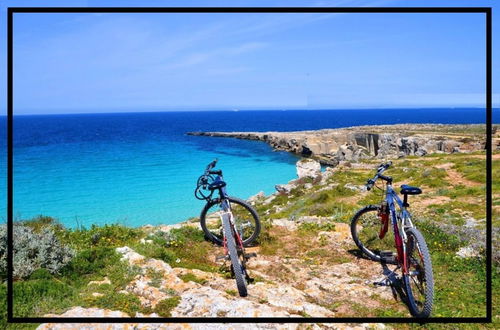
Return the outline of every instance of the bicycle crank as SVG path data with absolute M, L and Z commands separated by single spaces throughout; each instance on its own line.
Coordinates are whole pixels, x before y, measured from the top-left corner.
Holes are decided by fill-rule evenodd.
M 373 285 L 378 286 L 390 286 L 398 280 L 397 275 L 396 277 L 395 273 L 399 268 L 400 270 L 400 266 L 398 266 L 392 271 L 386 275 L 385 275 L 380 279 L 373 282 Z M 369 281 L 366 282 L 369 283 Z

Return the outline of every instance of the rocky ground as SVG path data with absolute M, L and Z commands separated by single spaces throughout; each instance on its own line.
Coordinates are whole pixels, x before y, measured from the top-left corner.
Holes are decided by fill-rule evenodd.
M 390 287 L 378 287 L 370 284 L 384 274 L 384 266 L 358 257 L 356 253 L 348 252 L 355 248 L 350 235 L 349 226 L 343 223 L 335 223 L 326 230 L 320 232 L 308 242 L 296 242 L 304 238 L 299 232 L 300 223 L 323 224 L 330 219 L 318 217 L 308 217 L 294 221 L 283 219 L 272 220 L 272 233 L 288 251 L 290 255 L 271 255 L 261 252 L 258 246 L 249 248 L 248 252 L 256 252 L 258 256 L 248 261 L 248 268 L 255 282 L 248 286 L 249 295 L 244 298 L 238 296 L 235 281 L 219 273 L 176 267 L 158 259 L 146 258 L 127 246 L 115 249 L 131 267 L 138 267 L 141 271 L 125 288 L 121 293 L 137 296 L 144 307 L 155 308 L 160 302 L 176 297 L 177 305 L 170 311 L 171 317 L 296 317 L 302 319 L 306 317 L 338 317 L 355 315 L 356 309 L 372 309 L 394 304 L 398 301 Z M 158 317 L 157 313 L 129 315 L 120 311 L 95 308 L 84 308 L 76 306 L 60 315 L 49 314 L 45 316 L 70 317 Z M 128 326 L 139 329 L 184 329 L 188 328 L 199 329 L 221 328 L 221 325 L 171 324 L 132 324 Z M 346 329 L 384 329 L 384 324 L 349 325 L 345 324 L 329 325 L 321 324 L 311 328 Z M 304 329 L 308 326 L 296 324 L 277 325 L 271 324 L 259 324 L 245 327 L 264 329 Z M 82 325 L 54 324 L 41 324 L 37 329 L 82 329 Z M 97 289 L 91 294 L 99 297 L 98 286 L 110 284 L 110 280 L 106 277 L 101 280 L 89 282 L 89 286 Z M 329 258 L 316 258 L 310 251 L 329 251 Z M 159 230 L 167 232 L 180 225 L 146 228 L 150 231 Z M 246 328 L 242 325 L 233 324 L 222 328 Z M 106 328 L 110 325 L 92 325 L 98 328 Z M 396 308 L 404 312 L 406 308 L 402 305 Z M 301 249 L 305 245 L 310 245 L 310 249 Z M 143 240 L 143 244 L 149 244 L 147 240 Z M 194 226 L 188 222 L 185 226 Z
M 128 247 L 118 248 L 123 260 L 141 269 L 141 273 L 125 287 L 124 293 L 138 296 L 144 306 L 154 307 L 163 300 L 179 296 L 179 302 L 171 311 L 171 317 L 296 317 L 301 319 L 305 317 L 331 317 L 352 315 L 353 303 L 359 308 L 372 308 L 392 304 L 395 299 L 390 287 L 376 287 L 368 283 L 377 279 L 384 271 L 380 264 L 361 259 L 346 252 L 353 248 L 348 227 L 344 224 L 338 224 L 335 230 L 322 232 L 309 244 L 327 249 L 337 258 L 341 258 L 343 262 L 338 264 L 316 263 L 312 258 L 306 259 L 288 256 L 272 256 L 260 254 L 258 247 L 249 249 L 258 253 L 257 258 L 252 258 L 248 264 L 252 276 L 259 279 L 248 286 L 249 296 L 243 299 L 237 295 L 235 281 L 216 273 L 192 269 L 173 267 L 163 261 L 144 257 Z M 82 317 L 130 317 L 124 312 L 91 308 L 73 307 L 61 315 L 46 315 L 65 317 L 75 316 Z M 297 223 L 284 219 L 274 221 L 274 231 L 294 246 L 293 238 L 297 229 Z M 168 325 L 142 324 L 132 326 L 142 329 L 179 328 L 210 329 L 218 326 L 196 325 Z M 349 329 L 385 328 L 382 324 L 360 325 L 318 325 L 313 328 Z M 246 327 L 268 329 L 286 329 L 307 328 L 297 324 L 277 325 L 261 324 Z M 81 326 L 69 325 L 42 324 L 38 329 L 58 329 L 81 328 Z M 108 278 L 88 284 L 95 286 L 108 284 Z M 145 315 L 140 313 L 131 316 L 159 317 L 156 313 Z M 189 281 L 183 280 L 189 273 L 194 280 Z M 318 223 L 325 219 L 317 218 Z M 239 324 L 233 328 L 242 328 Z M 106 328 L 105 324 L 99 327 Z
M 248 267 L 255 282 L 248 286 L 249 297 L 242 298 L 238 296 L 235 281 L 222 272 L 211 272 L 193 268 L 176 267 L 175 262 L 170 264 L 158 259 L 145 257 L 127 246 L 116 248 L 123 261 L 139 270 L 134 279 L 124 286 L 120 293 L 138 297 L 142 306 L 154 310 L 161 302 L 171 301 L 170 316 L 175 317 L 289 317 L 304 321 L 309 317 L 347 317 L 359 315 L 373 315 L 372 311 L 392 310 L 392 315 L 411 316 L 397 291 L 390 287 L 373 286 L 374 282 L 388 272 L 387 266 L 361 258 L 351 238 L 349 224 L 342 222 L 332 222 L 332 217 L 310 216 L 300 216 L 296 218 L 271 218 L 266 229 L 266 235 L 273 238 L 272 242 L 249 248 L 249 252 L 256 252 L 258 256 L 249 260 Z M 134 329 L 231 329 L 251 328 L 268 329 L 382 329 L 387 326 L 380 324 L 266 324 L 251 325 L 237 324 L 169 324 L 142 323 L 125 325 Z M 45 316 L 68 317 L 159 317 L 156 313 L 145 314 L 141 313 L 129 314 L 119 310 L 75 306 L 60 315 L 49 314 Z M 278 191 L 269 197 L 259 194 L 251 198 L 250 202 L 259 206 L 270 203 L 284 193 L 282 187 L 278 186 Z M 186 226 L 197 227 L 196 221 L 182 224 L 156 227 L 146 225 L 143 229 L 150 233 L 159 231 L 166 232 Z M 297 165 L 298 174 L 304 178 L 310 176 L 320 168 L 316 163 L 302 162 Z M 336 170 L 323 172 L 321 181 L 308 188 L 317 191 L 332 189 L 332 184 L 328 179 Z M 98 287 L 110 284 L 110 280 L 105 277 L 100 280 L 89 282 L 90 294 L 97 297 L 102 295 Z M 41 324 L 37 329 L 83 329 L 81 324 L 49 324 Z M 122 329 L 124 325 L 88 324 L 91 329 Z M 301 180 L 290 181 L 287 194 L 299 187 Z M 215 260 L 216 255 L 221 253 L 220 248 L 214 246 L 208 255 Z M 423 199 L 416 202 L 419 206 L 437 201 Z M 352 185 L 348 189 L 363 191 L 362 185 Z M 451 171 L 450 176 L 466 180 L 462 175 Z M 143 245 L 151 244 L 151 239 L 140 239 Z M 356 166 L 371 168 L 374 165 L 360 164 Z M 475 254 L 462 257 L 474 257 Z
M 276 192 L 268 196 L 260 193 L 248 199 L 258 211 L 264 226 L 258 244 L 248 250 L 257 254 L 247 265 L 254 282 L 248 285 L 249 297 L 238 297 L 235 280 L 227 274 L 227 265 L 215 261 L 222 248 L 206 243 L 181 243 L 180 249 L 202 249 L 206 260 L 202 266 L 181 259 L 165 262 L 169 258 L 151 257 L 153 249 L 164 250 L 163 246 L 155 245 L 154 235 L 171 233 L 186 228 L 199 228 L 198 219 L 192 219 L 182 224 L 166 226 L 143 226 L 143 238 L 131 244 L 118 246 L 115 250 L 136 275 L 112 294 L 137 297 L 144 312 L 126 312 L 126 308 L 105 308 L 73 306 L 62 313 L 45 315 L 57 317 L 156 317 L 160 316 L 185 317 L 282 317 L 297 318 L 297 322 L 307 322 L 307 317 L 410 316 L 397 283 L 392 287 L 372 285 L 392 268 L 362 257 L 352 240 L 348 223 L 354 212 L 362 205 L 378 202 L 379 198 L 364 189 L 364 182 L 372 175 L 381 158 L 393 158 L 395 162 L 393 172 L 397 182 L 420 185 L 425 193 L 411 198 L 411 206 L 419 220 L 432 254 L 436 281 L 436 299 L 434 316 L 479 316 L 481 310 L 478 306 L 482 301 L 484 276 L 481 271 L 485 242 L 484 176 L 484 153 L 475 150 L 484 148 L 479 125 L 471 127 L 451 126 L 437 138 L 435 125 L 392 125 L 375 132 L 373 127 L 363 127 L 359 133 L 348 129 L 315 132 L 314 144 L 310 136 L 299 137 L 294 133 L 244 133 L 210 133 L 197 135 L 226 136 L 264 140 L 276 148 L 302 153 L 306 148 L 316 155 L 339 155 L 356 144 L 353 150 L 365 150 L 370 157 L 337 158 L 337 165 L 320 173 L 320 164 L 310 158 L 297 162 L 297 179 L 276 186 Z M 388 327 L 383 324 L 196 324 L 178 324 L 132 323 L 123 325 L 101 324 L 46 324 L 39 325 L 38 329 L 257 329 L 382 329 Z M 88 288 L 83 294 L 97 299 L 105 297 L 104 287 L 114 284 L 112 279 L 104 277 L 88 283 Z M 494 189 L 494 215 L 498 222 L 499 192 Z M 325 146 L 322 141 L 333 136 L 334 146 Z M 500 160 L 499 153 L 493 155 L 495 165 Z M 400 152 L 414 157 L 400 159 Z M 406 136 L 396 136 L 405 127 Z M 466 294 L 465 290 L 472 290 L 477 297 Z M 460 299 L 451 299 L 458 294 Z

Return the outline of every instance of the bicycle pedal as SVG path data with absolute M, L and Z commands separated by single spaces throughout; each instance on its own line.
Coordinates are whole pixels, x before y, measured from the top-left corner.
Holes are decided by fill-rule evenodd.
M 250 253 L 247 253 L 243 256 L 247 259 L 248 259 L 252 257 L 257 257 L 257 254 L 254 252 Z
M 388 263 L 394 263 L 396 260 L 396 255 L 391 251 L 381 251 L 380 254 L 381 261 Z
M 373 285 L 378 286 L 390 286 L 391 284 L 389 280 L 388 279 L 384 279 L 384 280 L 373 282 Z
M 229 260 L 229 256 L 227 255 L 219 255 L 221 256 L 216 256 L 216 262 L 222 260 Z

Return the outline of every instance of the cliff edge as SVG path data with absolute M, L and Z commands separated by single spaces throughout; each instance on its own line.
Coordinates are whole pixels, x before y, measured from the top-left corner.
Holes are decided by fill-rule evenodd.
M 217 137 L 228 137 L 266 142 L 276 150 L 282 150 L 317 159 L 323 164 L 336 166 L 343 161 L 355 161 L 368 158 L 398 158 L 410 155 L 422 156 L 431 153 L 443 153 L 470 152 L 486 149 L 486 125 L 408 124 L 398 124 L 396 125 L 361 126 L 345 128 L 287 132 L 189 132 L 187 135 Z M 500 141 L 497 131 L 497 126 L 493 126 L 493 149 L 500 149 Z

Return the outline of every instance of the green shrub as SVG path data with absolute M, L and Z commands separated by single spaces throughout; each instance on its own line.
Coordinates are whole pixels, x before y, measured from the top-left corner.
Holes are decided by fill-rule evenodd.
M 165 317 L 170 317 L 171 315 L 171 311 L 179 304 L 181 299 L 178 295 L 174 297 L 165 299 L 161 301 L 155 306 L 154 311 L 156 313 L 160 316 Z
M 14 282 L 13 292 L 14 304 L 13 308 L 15 316 L 20 317 L 29 317 L 40 316 L 47 312 L 56 313 L 61 312 L 72 305 L 69 305 L 76 299 L 77 294 L 72 286 L 57 280 L 40 279 L 38 280 L 18 281 Z
M 310 233 L 315 234 L 319 232 L 320 231 L 334 231 L 335 229 L 335 224 L 332 222 L 327 222 L 322 224 L 314 223 L 301 223 L 298 227 L 298 232 L 301 233 Z
M 457 251 L 463 244 L 457 236 L 446 232 L 442 229 L 436 225 L 425 221 L 417 222 L 417 226 L 424 236 L 427 244 L 430 250 L 439 249 L 437 250 Z
M 151 310 L 145 309 L 141 306 L 141 304 L 139 299 L 136 295 L 114 292 L 101 296 L 97 297 L 89 296 L 84 299 L 84 307 L 94 307 L 113 310 L 119 310 L 124 312 L 133 317 L 138 312 L 148 313 Z
M 32 228 L 35 232 L 39 232 L 44 228 L 51 228 L 56 230 L 57 231 L 62 230 L 64 229 L 63 225 L 59 223 L 57 219 L 48 216 L 40 215 L 30 220 L 25 220 L 20 223 L 23 225 Z
M 207 280 L 205 279 L 198 278 L 197 276 L 191 273 L 185 273 L 187 274 L 179 275 L 178 277 L 185 282 L 187 282 L 191 281 L 196 283 L 203 284 L 207 283 Z
M 162 246 L 171 247 L 179 247 L 183 245 L 188 241 L 194 241 L 199 242 L 204 241 L 204 235 L 202 231 L 196 228 L 188 226 L 185 226 L 180 228 L 175 228 L 167 232 L 159 231 L 152 235 L 151 238 L 155 243 Z
M 29 280 L 47 279 L 52 279 L 54 278 L 52 274 L 46 269 L 42 268 L 36 270 L 30 275 Z
M 36 270 L 40 268 L 45 268 L 52 274 L 58 273 L 71 259 L 74 255 L 74 251 L 66 246 L 62 245 L 52 230 L 46 227 L 40 229 L 38 233 L 34 232 L 32 228 L 19 224 L 15 224 L 13 228 L 13 276 L 16 280 L 28 277 Z M 5 278 L 7 271 L 7 230 L 6 225 L 0 225 L 0 278 Z
M 134 248 L 138 253 L 147 257 L 161 260 L 169 264 L 176 261 L 177 257 L 176 254 L 171 250 L 162 245 L 155 243 L 153 244 L 144 244 L 138 245 Z
M 98 247 L 80 251 L 62 271 L 63 275 L 67 276 L 76 277 L 89 274 L 100 273 L 108 264 L 119 263 L 120 256 L 113 248 L 107 247 Z
M 143 235 L 140 229 L 127 227 L 117 224 L 113 224 L 109 225 L 107 224 L 103 226 L 92 225 L 90 229 L 82 229 L 66 230 L 60 233 L 61 239 L 77 249 L 88 249 L 94 247 L 117 247 L 127 245 L 129 245 L 134 242 Z

